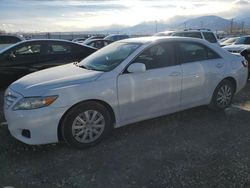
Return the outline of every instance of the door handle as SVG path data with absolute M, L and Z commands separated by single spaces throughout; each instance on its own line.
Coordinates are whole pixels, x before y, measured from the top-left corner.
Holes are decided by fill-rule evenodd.
M 173 72 L 168 75 L 170 76 L 178 76 L 182 73 L 178 72 Z
M 216 65 L 217 68 L 222 68 L 224 66 L 220 63 L 219 63 L 217 64 Z

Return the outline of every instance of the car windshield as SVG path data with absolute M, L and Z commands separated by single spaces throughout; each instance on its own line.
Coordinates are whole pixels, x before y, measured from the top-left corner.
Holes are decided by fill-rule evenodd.
M 142 44 L 138 43 L 132 43 L 120 42 L 116 42 L 104 48 L 103 48 L 91 55 L 86 58 L 79 63 L 79 67 L 81 67 L 92 70 L 107 72 L 112 70 L 116 67 L 132 53 Z
M 223 43 L 230 43 L 230 44 L 235 42 L 238 38 L 237 37 L 235 38 L 230 38 L 222 42 Z
M 250 37 L 240 37 L 240 38 L 236 40 L 234 44 L 250 44 Z

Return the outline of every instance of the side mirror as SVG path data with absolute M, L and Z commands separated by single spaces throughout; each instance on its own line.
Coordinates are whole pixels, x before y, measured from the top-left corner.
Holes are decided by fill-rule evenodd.
M 141 63 L 134 63 L 130 65 L 129 66 L 127 69 L 128 72 L 133 73 L 141 73 L 146 71 L 146 67 L 145 64 Z
M 12 59 L 15 59 L 16 57 L 15 53 L 13 51 L 10 55 L 9 53 L 9 57 Z
M 16 56 L 13 52 L 11 53 L 4 54 L 4 57 L 8 59 L 13 60 Z

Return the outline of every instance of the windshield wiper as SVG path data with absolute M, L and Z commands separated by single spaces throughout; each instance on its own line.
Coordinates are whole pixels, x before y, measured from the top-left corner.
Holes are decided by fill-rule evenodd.
M 84 65 L 77 65 L 78 67 L 83 68 L 89 70 L 94 70 L 94 69 L 87 67 Z

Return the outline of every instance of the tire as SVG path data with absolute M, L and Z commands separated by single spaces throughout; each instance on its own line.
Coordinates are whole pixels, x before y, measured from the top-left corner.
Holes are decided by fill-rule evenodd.
M 110 134 L 113 128 L 110 114 L 106 107 L 96 102 L 83 102 L 72 108 L 64 117 L 61 124 L 61 135 L 64 141 L 71 146 L 77 148 L 86 148 L 94 145 L 100 142 L 104 138 Z
M 223 110 L 231 105 L 232 100 L 235 92 L 235 89 L 232 83 L 228 80 L 223 80 L 216 88 L 213 94 L 212 100 L 209 106 L 211 109 L 218 110 Z

